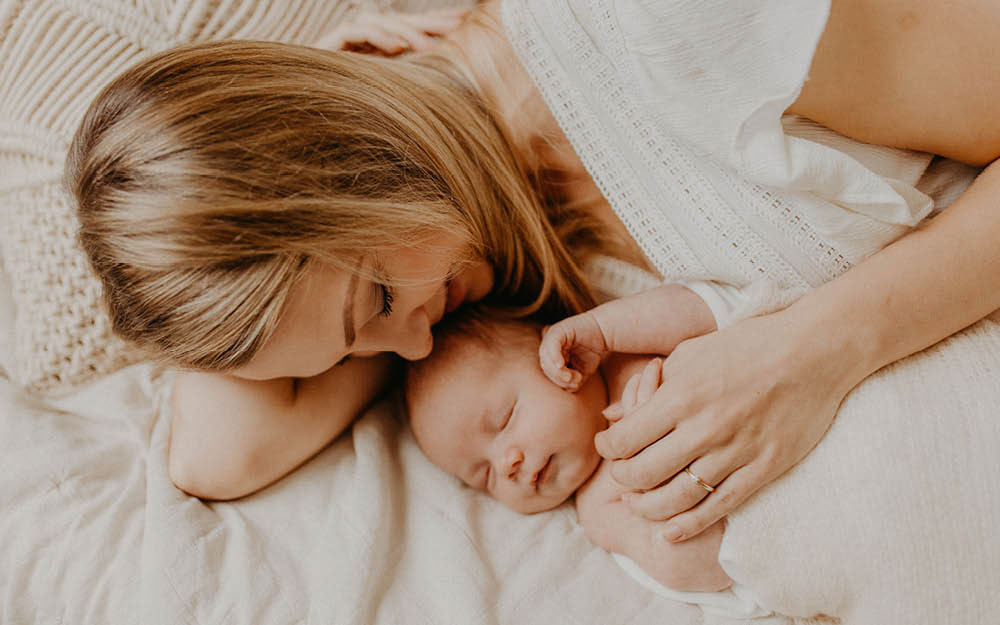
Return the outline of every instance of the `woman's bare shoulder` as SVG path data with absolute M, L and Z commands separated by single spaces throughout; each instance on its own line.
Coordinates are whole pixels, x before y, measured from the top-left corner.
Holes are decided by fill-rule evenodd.
M 815 120 L 843 134 L 866 142 L 929 151 L 979 166 L 1000 157 L 1000 49 L 995 43 L 1000 27 L 1000 5 L 991 0 L 965 0 L 943 3 L 933 0 L 884 1 L 880 0 L 834 0 L 829 20 L 813 60 L 807 84 L 789 111 Z

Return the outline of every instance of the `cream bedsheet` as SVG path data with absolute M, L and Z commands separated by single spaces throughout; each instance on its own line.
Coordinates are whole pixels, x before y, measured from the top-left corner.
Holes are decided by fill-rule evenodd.
M 346 624 L 571 624 L 700 625 L 700 609 L 660 598 L 638 586 L 604 552 L 591 546 L 578 526 L 571 506 L 531 517 L 518 516 L 438 471 L 425 460 L 388 400 L 372 409 L 345 435 L 285 481 L 236 503 L 204 503 L 175 490 L 165 474 L 169 414 L 163 401 L 170 377 L 147 365 L 133 366 L 61 400 L 44 402 L 21 396 L 0 373 L 0 623 L 7 625 L 50 624 L 220 624 L 275 625 L 287 623 Z M 4 371 L 10 371 L 8 285 L 0 283 L 0 349 Z

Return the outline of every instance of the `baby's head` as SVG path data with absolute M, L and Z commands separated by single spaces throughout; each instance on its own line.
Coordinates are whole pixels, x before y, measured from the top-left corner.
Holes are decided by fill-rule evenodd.
M 608 402 L 602 377 L 593 375 L 576 394 L 563 390 L 545 378 L 538 361 L 541 326 L 531 323 L 460 313 L 435 328 L 435 349 L 429 358 L 412 364 L 406 375 L 405 394 L 411 427 L 420 447 L 432 462 L 470 486 L 485 491 L 515 511 L 527 514 L 552 509 L 568 499 L 595 471 L 600 460 L 594 445 L 593 436 L 607 425 L 601 411 Z

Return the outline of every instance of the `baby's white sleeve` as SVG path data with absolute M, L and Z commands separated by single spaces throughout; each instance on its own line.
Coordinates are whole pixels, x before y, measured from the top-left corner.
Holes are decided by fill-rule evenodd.
M 691 290 L 704 300 L 715 318 L 718 330 L 732 325 L 741 319 L 773 312 L 788 306 L 804 294 L 806 289 L 783 287 L 774 282 L 761 280 L 742 287 L 735 286 L 718 282 L 706 281 L 681 281 L 677 283 Z

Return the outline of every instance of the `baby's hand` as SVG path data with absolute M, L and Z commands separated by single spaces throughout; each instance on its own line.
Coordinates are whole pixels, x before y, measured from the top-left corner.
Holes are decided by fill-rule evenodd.
M 458 29 L 469 10 L 458 8 L 446 8 L 424 13 L 360 13 L 355 20 L 342 23 L 335 29 L 321 38 L 316 47 L 332 50 L 345 50 L 394 56 L 407 51 L 424 51 L 432 45 L 435 37 L 442 36 Z
M 609 350 L 603 331 L 595 316 L 590 313 L 583 313 L 563 320 L 549 327 L 544 330 L 539 350 L 539 355 L 541 367 L 546 376 L 554 383 L 564 389 L 575 391 L 594 373 Z

